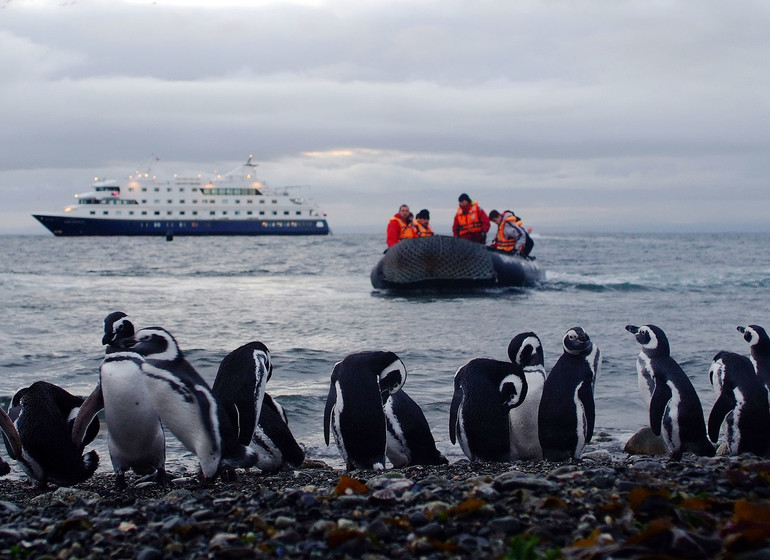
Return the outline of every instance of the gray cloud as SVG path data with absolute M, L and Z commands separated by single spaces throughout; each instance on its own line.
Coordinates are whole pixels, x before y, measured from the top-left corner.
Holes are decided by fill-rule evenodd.
M 90 1 L 64 5 L 13 0 L 0 5 L 0 112 L 4 141 L 0 154 L 1 232 L 39 231 L 28 213 L 62 206 L 96 174 L 123 177 L 154 151 L 166 165 L 203 170 L 234 164 L 254 152 L 267 182 L 312 184 L 314 197 L 326 208 L 333 227 L 380 229 L 401 202 L 431 209 L 434 224 L 449 224 L 459 192 L 468 191 L 486 207 L 513 207 L 540 229 L 618 229 L 719 227 L 767 230 L 768 201 L 763 180 L 770 141 L 770 76 L 765 71 L 770 10 L 764 2 L 740 2 L 740 7 L 715 1 L 662 3 L 578 1 L 480 2 L 322 2 L 306 5 L 278 2 L 246 7 L 206 8 Z

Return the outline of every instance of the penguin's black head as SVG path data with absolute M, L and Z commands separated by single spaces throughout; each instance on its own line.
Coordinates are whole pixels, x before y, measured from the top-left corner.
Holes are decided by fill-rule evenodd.
M 587 333 L 581 327 L 576 326 L 566 332 L 563 339 L 563 345 L 565 352 L 574 355 L 579 355 L 589 353 L 593 345 Z
M 508 356 L 512 363 L 522 366 L 522 367 L 531 366 L 544 365 L 544 360 L 543 351 L 541 342 L 538 336 L 533 332 L 525 332 L 517 335 L 512 339 L 508 346 Z
M 132 337 L 135 333 L 134 325 L 123 312 L 118 311 L 110 314 L 104 319 L 104 335 L 102 339 L 102 345 L 118 346 L 117 342 L 124 338 Z
M 407 373 L 405 366 L 400 358 L 394 352 L 378 352 L 376 360 L 378 363 L 378 381 L 380 389 L 382 404 L 384 405 L 390 395 L 400 390 L 406 381 Z
M 760 346 L 766 349 L 770 349 L 770 339 L 763 327 L 756 325 L 748 325 L 747 327 L 739 326 L 738 325 L 737 330 L 742 333 L 744 339 L 751 347 Z
M 160 327 L 150 327 L 141 329 L 135 333 L 133 337 L 123 339 L 119 341 L 120 348 L 125 349 L 129 349 L 151 360 L 172 361 L 183 357 L 182 353 L 174 337 L 167 331 Z
M 635 335 L 637 342 L 646 350 L 655 350 L 667 353 L 669 352 L 669 346 L 667 338 L 663 330 L 655 325 L 650 324 L 639 327 L 631 325 L 626 325 L 626 330 Z

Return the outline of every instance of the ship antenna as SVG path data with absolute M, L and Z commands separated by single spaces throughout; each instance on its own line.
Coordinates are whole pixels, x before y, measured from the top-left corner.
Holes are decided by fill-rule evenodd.
M 252 163 L 253 155 L 250 154 L 246 163 L 245 162 L 245 166 L 250 166 L 248 167 L 256 168 L 258 164 Z

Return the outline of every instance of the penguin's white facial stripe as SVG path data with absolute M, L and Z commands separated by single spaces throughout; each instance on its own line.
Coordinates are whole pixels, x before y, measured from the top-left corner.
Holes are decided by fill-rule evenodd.
M 400 390 L 406 380 L 407 374 L 405 366 L 401 360 L 397 359 L 385 368 L 379 373 L 378 378 L 379 385 L 383 396 L 392 394 Z
M 157 328 L 148 328 L 138 331 L 134 338 L 137 342 L 133 349 L 147 358 L 160 361 L 172 361 L 178 358 L 180 354 L 179 349 L 172 335 L 163 329 Z
M 538 355 L 538 351 L 541 347 L 541 341 L 536 337 L 529 336 L 522 343 L 521 347 L 516 355 L 516 364 L 523 364 L 523 355 L 525 350 L 529 350 L 530 361 L 533 357 Z
M 720 394 L 725 380 L 725 368 L 723 360 L 718 360 L 713 362 L 709 370 L 709 379 L 712 386 L 717 395 Z
M 506 398 L 502 405 L 513 408 L 516 407 L 523 402 L 523 396 L 525 396 L 525 380 L 518 375 L 508 375 L 500 382 L 498 389 L 501 395 L 509 395 L 507 399 Z
M 646 326 L 647 325 L 640 327 L 639 332 L 643 348 L 653 349 L 658 347 L 658 340 L 653 330 Z
M 268 380 L 272 371 L 272 366 L 269 353 L 261 350 L 254 350 L 253 354 L 253 358 L 256 365 L 256 380 L 257 386 L 264 385 Z

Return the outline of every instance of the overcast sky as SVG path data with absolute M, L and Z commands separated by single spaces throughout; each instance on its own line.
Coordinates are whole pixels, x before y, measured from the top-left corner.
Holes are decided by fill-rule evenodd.
M 374 0 L 244 1 L 0 0 L 0 233 L 47 233 L 29 213 L 60 210 L 97 175 L 123 179 L 155 153 L 166 170 L 205 172 L 233 167 L 253 153 L 267 184 L 310 184 L 312 195 L 327 213 L 333 231 L 381 231 L 401 203 L 431 210 L 433 229 L 448 233 L 459 193 L 466 192 L 486 210 L 512 208 L 537 232 L 581 230 L 770 230 L 770 1 L 563 0 Z

